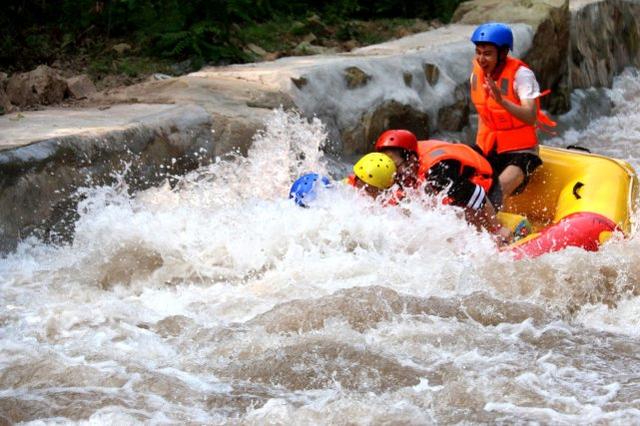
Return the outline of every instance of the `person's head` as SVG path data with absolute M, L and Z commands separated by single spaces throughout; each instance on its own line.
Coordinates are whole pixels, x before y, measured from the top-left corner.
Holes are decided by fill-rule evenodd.
M 315 173 L 308 173 L 298 178 L 293 184 L 289 192 L 289 198 L 293 198 L 297 205 L 304 207 L 308 207 L 310 202 L 316 198 L 318 185 L 320 184 L 324 187 L 330 187 L 330 181 L 327 177 L 319 175 Z
M 398 129 L 400 130 L 389 130 L 382 133 L 377 140 L 375 146 L 376 151 L 384 153 L 392 159 L 397 169 L 396 182 L 403 185 L 408 178 L 414 177 L 418 165 L 417 146 L 417 138 L 413 133 L 407 130 Z
M 396 172 L 396 166 L 392 159 L 387 155 L 382 153 L 375 152 L 364 155 L 354 166 L 353 171 L 356 177 L 355 182 L 355 186 L 362 189 L 369 195 L 376 198 L 380 192 L 389 188 L 393 185 Z
M 482 68 L 485 74 L 489 74 L 495 71 L 497 67 L 504 63 L 508 54 L 509 50 L 513 50 L 513 33 L 508 25 L 501 23 L 490 22 L 481 25 L 476 28 L 471 37 L 471 41 L 475 44 L 475 59 L 480 67 Z

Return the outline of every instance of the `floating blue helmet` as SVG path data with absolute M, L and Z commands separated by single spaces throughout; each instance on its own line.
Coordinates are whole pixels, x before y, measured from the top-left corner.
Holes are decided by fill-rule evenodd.
M 298 178 L 293 184 L 290 190 L 289 198 L 293 198 L 298 205 L 304 207 L 308 207 L 308 203 L 316 198 L 316 189 L 319 181 L 324 187 L 330 187 L 330 182 L 329 178 L 320 175 L 316 173 L 308 173 Z
M 511 50 L 513 50 L 513 34 L 509 26 L 503 23 L 490 22 L 481 25 L 476 28 L 471 37 L 471 41 L 475 44 L 480 43 L 490 43 L 500 47 L 506 46 Z

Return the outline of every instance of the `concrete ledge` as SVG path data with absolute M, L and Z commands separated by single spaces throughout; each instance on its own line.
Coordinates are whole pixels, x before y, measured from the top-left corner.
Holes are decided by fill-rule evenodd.
M 181 174 L 210 162 L 215 155 L 211 116 L 203 108 L 193 105 L 122 105 L 109 110 L 109 117 L 105 116 L 106 111 L 93 109 L 71 112 L 87 119 L 86 126 L 81 129 L 66 127 L 63 115 L 55 110 L 29 114 L 28 119 L 34 122 L 27 128 L 33 132 L 32 136 L 45 138 L 14 149 L 7 149 L 7 134 L 19 139 L 27 136 L 9 125 L 3 134 L 2 145 L 5 149 L 0 152 L 0 222 L 0 251 L 12 250 L 20 239 L 33 234 L 46 239 L 67 238 L 71 233 L 76 217 L 77 189 L 81 187 L 108 184 L 115 180 L 115 174 L 127 171 L 125 177 L 132 191 L 148 188 L 161 182 L 173 174 Z M 8 119 L 3 117 L 2 128 Z M 55 117 L 57 126 L 51 124 Z

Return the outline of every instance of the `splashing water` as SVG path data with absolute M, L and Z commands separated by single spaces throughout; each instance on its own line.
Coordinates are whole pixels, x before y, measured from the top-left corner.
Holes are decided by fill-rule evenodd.
M 130 196 L 122 186 L 86 188 L 72 245 L 52 246 L 30 239 L 0 262 L 0 424 L 33 421 L 106 423 L 375 424 L 484 423 L 527 421 L 558 424 L 599 423 L 627 424 L 640 421 L 639 385 L 640 249 L 637 237 L 613 240 L 595 254 L 573 248 L 518 263 L 498 254 L 488 234 L 474 232 L 451 208 L 428 209 L 417 202 L 402 209 L 381 207 L 341 185 L 320 193 L 313 208 L 302 209 L 286 198 L 292 181 L 306 171 L 340 175 L 318 149 L 327 141 L 323 123 L 276 110 L 246 157 L 232 156 L 185 176 L 173 189 L 167 185 Z M 640 76 L 632 70 L 619 77 L 609 93 L 615 113 L 549 142 L 556 146 L 579 142 L 597 152 L 622 158 L 639 167 Z
M 548 145 L 559 146 L 578 145 L 587 148 L 596 153 L 625 160 L 638 170 L 640 165 L 640 151 L 637 147 L 638 140 L 640 140 L 640 123 L 637 119 L 640 115 L 640 71 L 636 69 L 628 68 L 615 80 L 612 88 L 604 90 L 613 106 L 609 115 L 594 119 L 581 131 L 571 130 L 565 132 L 561 138 L 554 138 L 546 142 Z

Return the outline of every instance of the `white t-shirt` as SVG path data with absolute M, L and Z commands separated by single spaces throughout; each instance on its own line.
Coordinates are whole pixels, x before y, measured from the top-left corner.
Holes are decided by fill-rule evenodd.
M 526 67 L 520 66 L 516 71 L 513 85 L 513 89 L 520 99 L 534 99 L 540 97 L 540 88 L 533 71 Z

